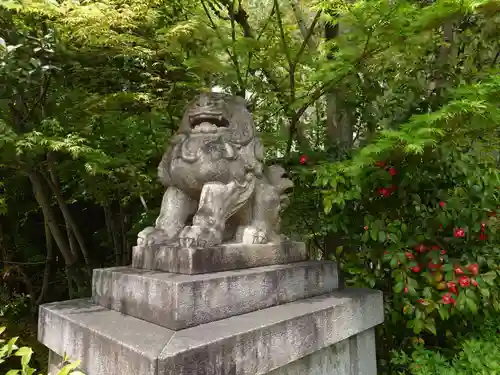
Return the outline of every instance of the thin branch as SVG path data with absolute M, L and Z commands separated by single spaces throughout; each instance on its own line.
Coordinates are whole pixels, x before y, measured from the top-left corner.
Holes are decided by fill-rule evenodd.
M 45 261 L 35 262 L 24 262 L 6 261 L 0 261 L 0 263 L 8 264 L 19 265 L 39 265 L 47 263 Z
M 295 58 L 294 64 L 295 66 L 298 62 L 301 56 L 313 34 L 314 30 L 322 12 L 321 10 L 316 13 L 316 14 L 309 28 L 306 36 Z
M 303 216 L 303 221 L 309 229 L 311 232 L 313 237 L 313 241 L 319 250 L 320 249 L 324 254 L 324 248 L 319 242 L 314 229 L 312 225 L 307 221 L 305 216 Z
M 491 64 L 491 67 L 494 67 L 495 66 L 497 62 L 499 57 L 500 57 L 500 50 L 498 51 L 497 52 Z
M 30 118 L 35 110 L 38 106 L 40 104 L 46 99 L 46 96 L 50 83 L 52 77 L 50 73 L 45 78 L 44 82 L 41 87 L 40 94 L 36 101 L 33 105 L 31 109 L 29 110 L 21 121 L 23 123 L 29 118 Z
M 291 58 L 290 52 L 287 45 L 281 15 L 278 0 L 274 0 L 274 6 L 276 9 L 276 15 L 278 23 L 278 27 L 280 32 L 281 39 L 285 55 L 288 63 L 290 67 L 294 64 Z
M 243 90 L 245 86 L 241 76 L 239 65 L 239 63 L 236 57 L 232 54 L 230 50 L 226 46 L 225 50 L 226 52 L 229 56 L 235 67 L 237 75 L 238 82 L 240 86 L 240 89 Z M 210 12 L 206 5 L 205 0 L 201 0 L 202 5 L 206 15 L 209 20 L 211 24 L 211 27 L 215 32 L 217 36 L 222 43 L 224 43 L 223 40 L 222 36 L 221 36 L 217 27 L 210 14 Z M 231 21 L 232 19 L 234 17 L 231 17 Z M 234 45 L 233 43 L 233 47 L 234 49 Z
M 217 17 L 225 21 L 230 20 L 230 17 L 227 17 L 223 16 L 219 8 L 218 10 L 213 3 L 209 1 L 208 4 L 208 5 Z
M 245 86 L 242 77 L 239 63 L 237 54 L 235 52 L 236 36 L 236 32 L 234 16 L 230 18 L 231 26 L 232 50 L 234 58 L 234 62 L 238 78 L 238 82 L 241 88 L 237 91 L 244 97 L 245 97 Z M 233 1 L 233 8 L 234 6 L 234 0 Z
M 275 12 L 275 8 L 274 3 L 270 13 L 270 14 L 267 18 L 262 28 L 258 34 L 256 40 L 258 42 L 262 36 L 267 27 Z M 255 53 L 249 52 L 248 56 L 248 60 L 247 67 L 245 74 L 245 84 L 246 82 L 247 84 L 248 80 L 249 73 L 255 73 L 255 69 L 251 69 L 251 62 L 253 58 L 255 55 Z

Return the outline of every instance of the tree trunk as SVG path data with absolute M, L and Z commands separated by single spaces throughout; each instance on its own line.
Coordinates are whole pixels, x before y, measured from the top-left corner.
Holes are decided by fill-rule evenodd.
M 90 267 L 91 263 L 90 260 L 89 253 L 82 235 L 64 198 L 62 194 L 59 182 L 53 166 L 52 155 L 48 153 L 47 157 L 48 161 L 48 168 L 50 176 L 50 181 L 48 178 L 47 181 L 55 196 L 68 228 L 68 238 L 71 245 L 75 238 L 81 251 L 86 265 Z M 74 238 L 70 237 L 74 234 Z
M 81 280 L 79 280 L 75 267 L 77 261 L 73 255 L 66 240 L 57 223 L 56 217 L 50 204 L 50 201 L 43 183 L 43 178 L 37 171 L 26 171 L 27 175 L 31 182 L 35 198 L 41 209 L 45 220 L 65 262 L 67 276 L 68 278 L 68 287 L 70 300 L 74 296 L 72 283 L 73 279 L 78 285 Z
M 50 282 L 51 269 L 53 258 L 53 238 L 51 234 L 50 229 L 46 220 L 45 221 L 45 226 L 46 248 L 47 253 L 46 256 L 46 262 L 42 282 L 42 286 L 38 297 L 36 303 L 37 306 L 43 303 L 45 299 L 48 290 L 49 280 Z
M 326 130 L 328 146 L 336 145 L 343 149 L 350 149 L 353 144 L 353 124 L 354 116 L 348 113 L 348 112 L 343 104 L 343 99 L 346 95 L 346 88 L 341 85 L 336 90 L 328 93 L 326 98 L 327 110 L 327 117 Z M 332 40 L 338 37 L 340 32 L 340 25 L 339 22 L 333 25 L 329 23 L 325 24 L 325 39 L 328 41 Z M 330 52 L 327 57 L 330 61 L 335 59 L 335 52 Z
M 128 242 L 127 235 L 127 230 L 126 230 L 128 219 L 127 221 L 127 217 L 124 212 L 122 205 L 120 203 L 119 208 L 119 212 L 120 230 L 122 241 L 122 259 L 121 264 L 124 265 L 130 264 L 131 260 L 131 251 L 130 246 Z
M 105 220 L 108 234 L 108 238 L 109 238 L 114 250 L 115 260 L 115 265 L 117 266 L 121 265 L 121 258 L 120 243 L 117 230 L 113 216 L 113 214 L 110 203 L 104 206 Z

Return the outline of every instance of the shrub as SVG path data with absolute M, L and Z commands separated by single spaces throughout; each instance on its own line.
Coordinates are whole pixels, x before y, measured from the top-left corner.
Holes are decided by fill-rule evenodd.
M 21 369 L 9 369 L 5 375 L 31 375 L 35 374 L 36 370 L 30 367 L 30 363 L 33 352 L 32 348 L 26 347 L 17 348 L 16 343 L 19 337 L 14 337 L 9 340 L 0 338 L 0 360 L 0 364 L 4 364 L 13 357 L 20 357 Z M 75 369 L 79 366 L 80 362 L 76 361 L 66 365 L 59 371 L 58 375 L 84 375 L 83 373 Z M 0 336 L 4 333 L 6 327 L 0 327 Z
M 415 344 L 424 344 L 436 347 L 452 348 L 461 332 L 467 332 L 471 321 L 500 311 L 500 285 L 499 280 L 500 249 L 497 245 L 499 222 L 495 214 L 500 204 L 500 172 L 491 151 L 497 146 L 496 130 L 500 123 L 500 113 L 497 105 L 490 107 L 492 93 L 500 94 L 500 80 L 493 78 L 490 84 L 465 86 L 456 92 L 456 97 L 436 112 L 415 116 L 398 130 L 385 131 L 372 143 L 346 162 L 326 163 L 316 169 L 317 185 L 323 189 L 327 224 L 342 240 L 341 266 L 348 284 L 376 288 L 384 291 L 386 314 L 384 325 L 378 328 L 381 332 L 379 347 L 385 349 L 379 355 L 387 365 L 390 350 L 396 347 L 408 348 Z M 474 107 L 475 99 L 482 104 Z
M 442 353 L 426 349 L 421 345 L 417 346 L 416 350 L 409 356 L 405 353 L 401 351 L 395 353 L 393 360 L 393 364 L 400 366 L 406 369 L 399 373 L 408 373 L 414 375 L 432 375 L 436 374 L 447 375 L 474 374 L 486 374 L 491 375 L 500 373 L 500 337 L 497 331 L 499 323 L 497 319 L 494 324 L 489 323 L 484 327 L 478 328 L 478 332 L 470 335 L 460 345 L 459 352 L 450 359 L 446 358 Z

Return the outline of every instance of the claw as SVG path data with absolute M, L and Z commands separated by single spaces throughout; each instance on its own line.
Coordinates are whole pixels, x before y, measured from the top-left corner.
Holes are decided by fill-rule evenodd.
M 218 245 L 222 243 L 222 238 L 220 234 L 215 229 L 209 228 L 203 228 L 194 224 L 193 226 L 188 226 L 184 228 L 179 236 L 179 242 L 182 247 L 197 248 L 205 248 L 214 246 Z
M 137 246 L 149 246 L 157 244 L 165 243 L 169 241 L 169 237 L 167 235 L 163 230 L 153 227 L 148 227 L 141 231 L 138 235 Z

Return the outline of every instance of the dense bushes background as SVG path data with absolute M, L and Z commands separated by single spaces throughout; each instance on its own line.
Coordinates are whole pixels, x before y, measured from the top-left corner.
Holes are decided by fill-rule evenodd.
M 266 159 L 289 168 L 296 184 L 291 204 L 283 216 L 284 231 L 306 241 L 312 257 L 337 259 L 345 285 L 361 285 L 384 290 L 387 321 L 378 329 L 379 370 L 382 374 L 487 371 L 475 365 L 473 352 L 485 351 L 484 366 L 492 366 L 487 353 L 495 353 L 495 340 L 482 340 L 483 331 L 470 323 L 497 319 L 499 307 L 499 254 L 496 210 L 500 207 L 498 166 L 500 75 L 500 3 L 494 0 L 380 1 L 267 0 L 140 1 L 104 0 L 83 2 L 32 0 L 7 0 L 0 4 L 0 322 L 40 355 L 33 358 L 32 365 L 43 370 L 46 359 L 35 338 L 37 306 L 44 302 L 89 295 L 91 269 L 97 267 L 128 264 L 137 232 L 154 219 L 162 192 L 154 174 L 165 144 L 176 128 L 185 104 L 200 90 L 217 89 L 247 97 L 267 151 Z M 473 330 L 478 338 L 466 336 Z

